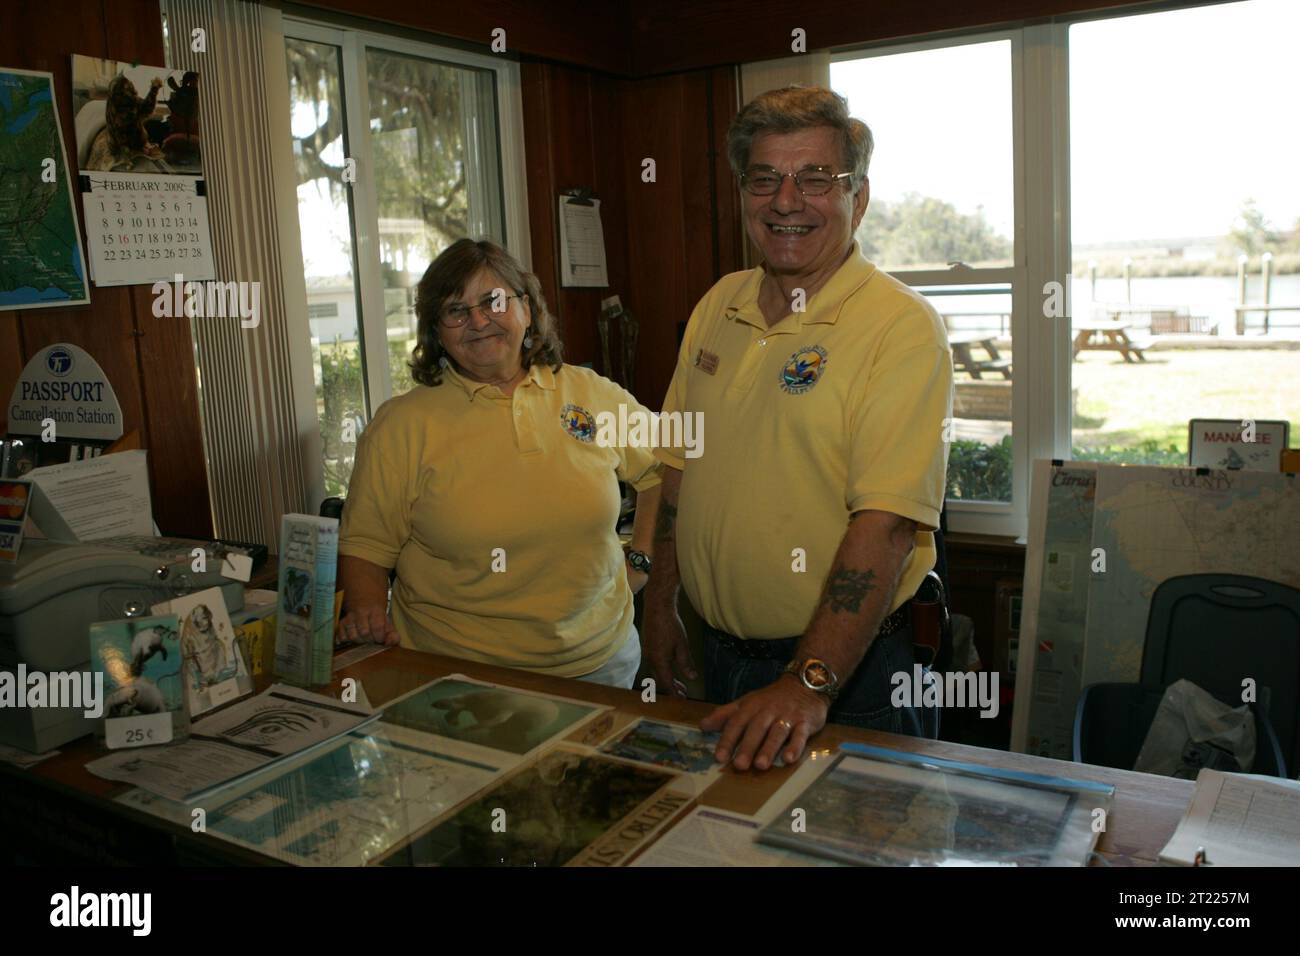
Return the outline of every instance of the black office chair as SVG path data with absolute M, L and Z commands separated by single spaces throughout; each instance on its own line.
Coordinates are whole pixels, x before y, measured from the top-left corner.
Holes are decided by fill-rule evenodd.
M 1133 767 L 1167 686 L 1186 678 L 1229 706 L 1241 706 L 1244 678 L 1255 680 L 1257 700 L 1249 706 L 1256 719 L 1257 743 L 1253 773 L 1285 777 L 1287 765 L 1296 766 L 1300 725 L 1300 590 L 1254 577 L 1222 574 L 1176 576 L 1162 583 L 1152 595 L 1139 683 L 1099 683 L 1085 688 L 1077 705 L 1072 756 L 1075 761 L 1126 769 Z

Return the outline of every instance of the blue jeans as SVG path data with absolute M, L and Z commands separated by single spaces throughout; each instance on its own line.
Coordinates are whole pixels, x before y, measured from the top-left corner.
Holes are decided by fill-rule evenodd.
M 907 674 L 910 682 L 915 661 L 910 623 L 893 633 L 875 640 L 858 668 L 842 686 L 840 694 L 828 713 L 828 722 L 913 736 L 935 739 L 938 735 L 939 712 L 937 708 L 896 707 L 891 703 L 892 675 L 899 672 Z M 750 692 L 769 685 L 779 678 L 794 651 L 797 638 L 780 639 L 783 646 L 780 658 L 756 659 L 744 657 L 719 642 L 715 636 L 719 632 L 706 623 L 704 635 L 704 675 L 708 700 L 717 705 L 728 703 Z

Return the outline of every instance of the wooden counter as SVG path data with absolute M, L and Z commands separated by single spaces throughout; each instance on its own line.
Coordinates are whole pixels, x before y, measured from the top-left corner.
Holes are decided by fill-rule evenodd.
M 275 862 L 211 836 L 196 834 L 110 801 L 128 787 L 94 777 L 84 765 L 104 752 L 92 737 L 65 746 L 62 753 L 25 772 L 0 764 L 0 818 L 21 846 L 19 854 L 40 863 L 41 846 L 51 845 L 50 853 L 101 863 L 176 862 Z M 831 750 L 848 740 L 991 766 L 1111 784 L 1117 789 L 1106 832 L 1101 837 L 1097 850 L 1112 865 L 1154 865 L 1191 799 L 1193 784 L 1189 781 L 839 726 L 828 726 L 810 741 L 810 748 Z M 605 704 L 624 711 L 676 722 L 695 723 L 712 708 L 707 704 L 664 697 L 645 704 L 637 693 L 571 680 L 536 675 L 393 647 L 343 670 L 326 692 L 338 697 L 343 677 L 358 678 L 376 709 L 438 677 L 456 673 L 491 682 Z M 699 802 L 748 814 L 755 813 L 793 771 L 789 768 L 740 773 L 727 769 L 701 797 Z M 85 855 L 76 853 L 81 839 L 101 844 Z

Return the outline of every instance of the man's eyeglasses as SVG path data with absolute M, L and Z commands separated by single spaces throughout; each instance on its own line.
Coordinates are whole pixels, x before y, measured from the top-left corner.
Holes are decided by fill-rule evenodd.
M 457 328 L 466 324 L 469 320 L 471 313 L 476 312 L 486 317 L 492 314 L 502 314 L 508 310 L 510 301 L 514 299 L 521 299 L 522 295 L 512 295 L 499 297 L 494 294 L 484 297 L 479 303 L 472 305 L 458 304 L 447 308 L 442 311 L 440 318 L 441 324 L 448 328 Z
M 797 189 L 804 195 L 818 196 L 826 194 L 839 181 L 853 176 L 852 172 L 837 173 L 832 172 L 833 167 L 825 166 L 813 166 L 805 167 L 795 173 L 781 173 L 769 166 L 754 166 L 744 171 L 740 178 L 741 186 L 752 195 L 762 196 L 773 195 L 779 191 L 786 177 L 793 178 Z

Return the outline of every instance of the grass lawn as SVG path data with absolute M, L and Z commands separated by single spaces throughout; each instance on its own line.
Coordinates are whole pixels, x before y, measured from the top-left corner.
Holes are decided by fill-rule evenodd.
M 1300 350 L 1202 349 L 1147 351 L 1145 363 L 1126 364 L 1117 353 L 1083 352 L 1073 366 L 1073 387 L 1076 395 L 1073 444 L 1093 448 L 1136 445 L 1152 439 L 1163 448 L 1171 444 L 1186 452 L 1189 418 L 1280 419 L 1300 424 Z M 1293 433 L 1291 445 L 1298 444 Z

